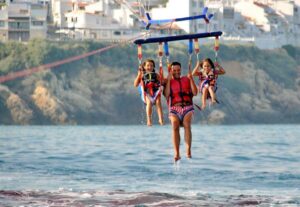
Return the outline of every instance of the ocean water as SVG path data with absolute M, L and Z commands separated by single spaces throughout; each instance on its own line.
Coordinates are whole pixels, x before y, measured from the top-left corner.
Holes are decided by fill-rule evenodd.
M 252 125 L 230 126 L 213 126 L 193 125 L 192 130 L 193 134 L 192 159 L 185 158 L 185 149 L 183 139 L 181 145 L 181 160 L 175 165 L 173 161 L 173 149 L 171 139 L 171 125 L 147 127 L 141 126 L 0 126 L 0 206 L 300 206 L 300 125 Z

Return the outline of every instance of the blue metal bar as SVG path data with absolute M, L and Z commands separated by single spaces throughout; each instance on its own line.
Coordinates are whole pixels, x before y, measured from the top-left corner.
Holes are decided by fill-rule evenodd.
M 138 39 L 133 42 L 136 44 L 146 44 L 150 43 L 167 42 L 174 41 L 187 40 L 197 38 L 203 38 L 221 36 L 222 34 L 221 30 L 216 32 L 204 33 L 189 34 L 185 35 L 170 36 L 162 37 L 158 37 L 143 39 Z
M 193 53 L 193 39 L 189 39 L 189 42 L 188 53 L 191 54 Z
M 213 17 L 213 14 L 211 14 L 207 15 L 208 8 L 206 7 L 204 7 L 204 8 L 201 15 L 199 15 L 184 17 L 180 18 L 166 19 L 155 20 L 151 19 L 150 14 L 146 12 L 147 22 L 145 22 L 146 26 L 147 31 L 148 30 L 152 24 L 160 24 L 172 22 L 186 21 L 190 20 L 201 19 L 201 18 L 205 20 L 208 24 L 209 20 Z
M 169 56 L 169 51 L 168 42 L 164 42 L 164 48 L 165 56 Z
M 189 20 L 200 19 L 200 18 L 205 19 L 206 17 L 206 15 L 199 15 L 195 16 L 188 17 L 178 18 L 170 19 L 154 20 L 148 20 L 148 23 L 153 24 L 160 24 L 164 23 L 173 22 L 185 21 Z

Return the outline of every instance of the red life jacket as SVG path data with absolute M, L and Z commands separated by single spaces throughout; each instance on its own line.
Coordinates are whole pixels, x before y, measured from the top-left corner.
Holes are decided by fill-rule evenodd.
M 184 76 L 179 79 L 172 79 L 170 83 L 171 95 L 170 93 L 171 99 L 171 106 L 172 106 L 178 103 L 182 103 L 183 106 L 185 104 L 189 105 L 193 104 L 193 103 L 192 99 L 193 95 L 191 90 L 190 81 L 186 76 Z

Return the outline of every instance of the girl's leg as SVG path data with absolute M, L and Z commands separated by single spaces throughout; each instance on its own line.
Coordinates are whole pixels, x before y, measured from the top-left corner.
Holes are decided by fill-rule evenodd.
M 201 108 L 202 110 L 205 109 L 206 105 L 206 101 L 208 93 L 208 89 L 204 87 L 202 90 L 202 107 Z
M 146 98 L 146 108 L 147 122 L 147 126 L 152 126 L 152 104 L 149 98 L 147 96 Z
M 158 98 L 157 96 L 156 103 L 157 112 L 159 120 L 159 124 L 162 125 L 164 124 L 163 115 L 161 101 L 161 97 L 159 96 Z
M 211 98 L 212 104 L 215 104 L 216 102 L 216 96 L 214 91 L 213 86 L 209 86 L 209 88 L 208 88 Z

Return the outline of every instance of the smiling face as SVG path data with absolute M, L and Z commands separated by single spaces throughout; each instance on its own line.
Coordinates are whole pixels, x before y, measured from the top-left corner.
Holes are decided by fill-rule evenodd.
M 178 79 L 180 78 L 181 74 L 181 66 L 179 65 L 173 65 L 171 68 L 172 73 L 173 77 L 173 78 Z
M 211 65 L 208 61 L 204 61 L 202 66 L 205 72 L 206 71 L 207 72 L 211 70 L 212 66 Z
M 146 72 L 153 72 L 154 68 L 154 65 L 152 61 L 147 61 L 146 63 L 145 61 L 144 68 Z

